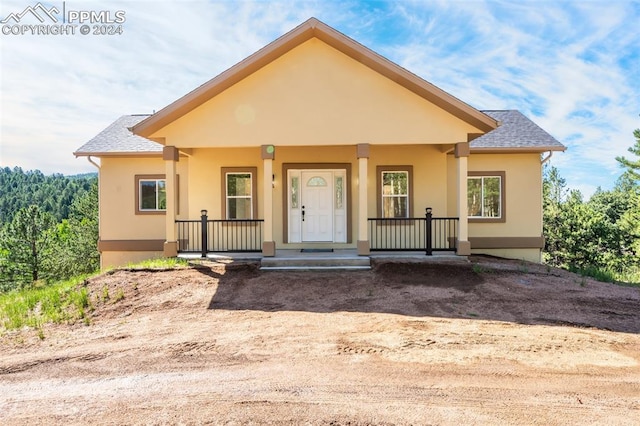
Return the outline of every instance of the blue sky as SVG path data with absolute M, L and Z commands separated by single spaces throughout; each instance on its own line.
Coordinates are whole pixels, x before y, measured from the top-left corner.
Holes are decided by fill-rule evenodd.
M 123 35 L 0 35 L 0 165 L 71 174 L 96 170 L 84 159 L 75 159 L 71 153 L 122 114 L 147 113 L 160 109 L 218 74 L 312 16 L 314 16 L 478 109 L 518 109 L 567 146 L 567 153 L 555 153 L 550 163 L 558 167 L 570 186 L 588 196 L 599 186 L 610 189 L 621 171 L 614 159 L 634 143 L 633 132 L 640 124 L 640 2 L 608 0 L 600 1 L 336 1 L 269 2 L 265 1 L 65 1 L 66 10 L 111 11 L 124 10 Z M 0 19 L 36 4 L 35 0 L 3 0 L 0 6 Z M 62 1 L 42 1 L 45 6 L 62 8 Z

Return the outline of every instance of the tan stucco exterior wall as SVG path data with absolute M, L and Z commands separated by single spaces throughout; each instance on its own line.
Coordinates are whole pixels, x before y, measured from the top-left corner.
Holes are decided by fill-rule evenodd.
M 240 147 L 272 144 L 278 146 L 310 146 L 366 143 L 375 144 L 436 144 L 466 141 L 468 133 L 478 133 L 478 129 L 457 118 L 417 95 L 317 39 L 311 39 L 288 52 L 251 75 L 155 133 L 151 137 L 165 138 L 167 144 L 179 147 Z
M 163 257 L 163 251 L 103 251 L 101 254 L 101 269 L 105 269 L 114 267 L 125 266 L 132 263 L 136 263 L 151 259 L 158 259 Z
M 456 208 L 455 157 L 442 152 L 440 146 L 428 145 L 378 146 L 372 145 L 370 149 L 367 174 L 368 217 L 377 217 L 377 166 L 413 166 L 413 200 L 410 208 L 412 217 L 422 217 L 426 207 L 431 207 L 435 217 L 454 216 Z M 102 241 L 165 241 L 165 215 L 135 215 L 135 175 L 165 174 L 165 162 L 160 158 L 151 158 L 104 158 L 100 172 L 100 236 Z M 542 210 L 541 201 L 542 181 L 539 154 L 472 154 L 469 158 L 469 171 L 505 172 L 506 223 L 470 223 L 469 238 L 480 237 L 540 237 L 542 233 Z M 256 169 L 257 189 L 255 196 L 259 219 L 264 217 L 262 160 L 260 147 L 229 149 L 200 148 L 192 150 L 190 158 L 182 157 L 178 163 L 180 219 L 199 219 L 201 209 L 207 209 L 212 220 L 222 218 L 223 184 L 221 169 L 225 167 L 252 167 Z M 284 244 L 285 229 L 283 223 L 286 177 L 283 173 L 283 164 L 302 164 L 301 168 L 316 168 L 317 164 L 335 163 L 351 165 L 351 200 L 348 213 L 352 222 L 350 242 L 338 246 L 354 248 L 358 240 L 357 229 L 358 163 L 355 145 L 343 146 L 301 147 L 276 147 L 273 169 L 274 179 L 273 195 L 274 239 L 278 248 L 303 246 L 299 244 Z M 161 249 L 157 251 L 102 251 L 102 267 L 162 256 Z M 472 252 L 536 261 L 540 261 L 540 250 L 536 248 L 498 249 L 476 249 Z M 326 242 L 327 246 L 337 246 Z
M 474 237 L 487 238 L 501 238 L 540 237 L 542 233 L 542 169 L 540 161 L 540 155 L 536 153 L 524 154 L 472 154 L 469 158 L 469 172 L 505 172 L 505 185 L 506 221 L 502 223 L 486 223 L 470 222 L 469 227 L 469 236 L 472 242 Z M 472 252 L 537 262 L 541 262 L 541 250 L 537 248 L 483 249 L 474 249 L 472 244 Z M 455 159 L 449 155 L 447 177 L 449 192 L 455 190 Z M 455 212 L 454 201 L 450 199 L 448 205 L 449 213 Z
M 207 210 L 210 219 L 223 219 L 223 209 L 221 204 L 223 199 L 223 185 L 221 167 L 257 167 L 257 183 L 258 193 L 256 197 L 258 205 L 258 219 L 263 216 L 261 196 L 260 192 L 263 188 L 261 151 L 259 147 L 254 148 L 224 149 L 215 149 L 199 148 L 193 150 L 189 164 L 189 180 L 191 184 L 189 188 L 189 210 L 191 214 L 190 219 L 199 219 L 201 209 Z
M 447 188 L 442 183 L 442 176 L 446 175 L 447 157 L 437 146 L 421 145 L 407 146 L 371 146 L 368 168 L 368 217 L 377 217 L 377 166 L 413 166 L 413 202 L 410 207 L 413 216 L 423 217 L 426 207 L 432 207 L 436 215 L 445 216 L 447 202 Z M 264 218 L 262 163 L 259 148 L 217 149 L 193 149 L 189 164 L 189 211 L 192 212 L 190 219 L 198 219 L 200 210 L 206 209 L 211 219 L 222 219 L 223 185 L 221 167 L 255 167 L 257 171 L 257 192 L 255 196 L 258 206 L 258 218 Z M 358 181 L 357 176 L 358 165 L 355 146 L 293 147 L 284 147 L 276 146 L 274 164 L 273 210 L 274 218 L 274 239 L 278 247 L 283 247 L 285 233 L 283 220 L 285 191 L 287 178 L 283 173 L 283 164 L 301 164 L 301 168 L 317 168 L 317 164 L 349 164 L 351 168 L 351 202 L 348 208 L 352 222 L 351 243 L 344 243 L 343 247 L 355 247 L 357 240 L 356 230 Z M 301 244 L 291 244 L 290 247 L 297 247 Z
M 540 263 L 542 262 L 541 249 L 533 248 L 510 248 L 508 249 L 472 249 L 472 254 L 482 254 L 509 259 L 523 260 L 529 262 Z
M 506 223 L 470 223 L 470 236 L 481 237 L 501 236 L 508 237 L 541 236 L 542 232 L 542 170 L 539 154 L 504 155 L 476 154 L 469 157 L 469 172 L 500 171 L 505 171 Z
M 122 158 L 104 157 L 101 161 L 101 167 L 99 173 L 99 197 L 100 203 L 99 214 L 100 218 L 99 235 L 101 241 L 134 241 L 165 240 L 165 214 L 136 214 L 136 175 L 165 175 L 165 165 L 161 157 L 142 158 L 120 157 Z M 188 159 L 182 156 L 178 162 L 179 190 L 179 218 L 187 217 L 189 213 L 189 192 Z M 102 251 L 101 267 L 121 265 L 123 259 L 127 259 L 126 263 L 134 259 L 139 260 L 162 255 L 162 251 L 157 252 L 139 251 L 120 252 L 112 251 Z
M 369 217 L 377 217 L 377 195 L 376 186 L 378 177 L 376 173 L 377 166 L 392 166 L 413 165 L 413 202 L 410 208 L 412 217 L 424 217 L 426 207 L 432 207 L 434 216 L 446 216 L 448 195 L 447 190 L 443 177 L 447 175 L 447 155 L 442 152 L 439 146 L 429 145 L 407 146 L 372 146 L 369 162 Z M 453 198 L 455 204 L 455 192 L 448 194 Z

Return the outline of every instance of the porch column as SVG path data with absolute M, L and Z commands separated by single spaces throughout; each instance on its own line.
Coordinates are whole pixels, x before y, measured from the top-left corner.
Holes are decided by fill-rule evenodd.
M 165 162 L 165 180 L 166 184 L 165 188 L 166 194 L 166 225 L 164 249 L 164 257 L 176 257 L 178 253 L 177 230 L 176 220 L 177 204 L 177 163 L 179 160 L 179 153 L 177 148 L 173 146 L 165 146 L 163 149 L 163 159 Z
M 368 161 L 370 149 L 369 144 L 357 144 L 358 172 L 358 232 L 357 249 L 358 255 L 370 255 L 370 245 L 368 231 Z
M 468 236 L 467 190 L 468 158 L 470 151 L 469 142 L 457 143 L 454 151 L 456 160 L 457 184 L 457 215 L 459 219 L 459 229 L 457 245 L 457 255 L 466 256 L 471 254 L 471 248 Z
M 272 145 L 263 145 L 261 148 L 263 163 L 263 191 L 262 198 L 264 205 L 264 236 L 262 246 L 262 254 L 266 257 L 271 257 L 275 256 L 275 242 L 273 236 L 273 188 L 272 184 L 273 180 L 273 161 L 275 154 L 275 147 Z

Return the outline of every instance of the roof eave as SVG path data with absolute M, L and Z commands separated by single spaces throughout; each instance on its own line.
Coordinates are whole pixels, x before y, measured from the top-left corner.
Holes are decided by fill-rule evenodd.
M 483 113 L 371 50 L 315 18 L 311 18 L 292 30 L 202 85 L 132 127 L 133 133 L 143 137 L 149 137 L 166 125 L 189 112 L 213 97 L 227 89 L 297 46 L 314 37 L 319 39 L 357 61 L 412 91 L 484 132 L 490 131 L 498 127 L 497 121 L 488 115 Z
M 162 152 L 154 151 L 141 151 L 133 152 L 129 151 L 125 152 L 87 152 L 77 151 L 72 154 L 76 157 L 90 157 L 88 156 L 97 157 L 151 157 L 162 156 Z
M 557 152 L 564 152 L 567 148 L 564 146 L 538 146 L 534 147 L 470 147 L 470 152 L 473 153 L 485 154 L 494 153 L 540 153 L 552 151 Z

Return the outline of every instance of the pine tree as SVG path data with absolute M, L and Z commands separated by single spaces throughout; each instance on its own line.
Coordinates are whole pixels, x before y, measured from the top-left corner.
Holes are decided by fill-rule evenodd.
M 18 211 L 0 239 L 0 251 L 5 252 L 6 262 L 11 269 L 10 274 L 14 287 L 21 287 L 43 278 L 43 265 L 45 261 L 45 254 L 50 243 L 49 232 L 54 223 L 54 218 L 50 213 L 44 212 L 35 204 Z
M 84 195 L 75 199 L 70 208 L 70 219 L 64 220 L 52 230 L 52 243 L 50 247 L 51 255 L 46 257 L 45 265 L 48 272 L 52 278 L 63 279 L 79 274 L 92 272 L 98 269 L 100 256 L 97 250 L 98 232 L 98 191 L 97 180 Z
M 628 148 L 628 151 L 633 154 L 638 158 L 634 159 L 629 159 L 623 156 L 616 157 L 616 160 L 626 169 L 625 174 L 628 174 L 632 179 L 636 181 L 640 181 L 640 129 L 636 129 L 633 134 L 636 140 L 634 145 Z

